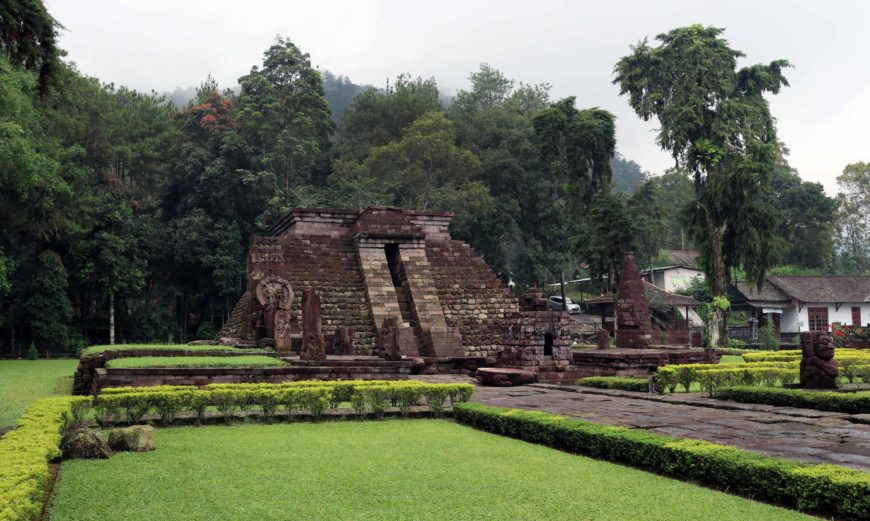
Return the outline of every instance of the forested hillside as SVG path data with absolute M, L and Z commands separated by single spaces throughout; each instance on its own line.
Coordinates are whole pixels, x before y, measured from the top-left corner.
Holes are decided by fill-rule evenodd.
M 4 42 L 0 61 L 0 354 L 23 353 L 32 341 L 40 351 L 57 353 L 114 337 L 118 341 L 180 341 L 213 337 L 243 289 L 245 251 L 251 235 L 262 233 L 290 207 L 361 207 L 376 205 L 454 211 L 453 235 L 472 244 L 500 276 L 523 287 L 575 275 L 582 262 L 592 275 L 607 273 L 625 249 L 635 249 L 646 263 L 663 248 L 685 245 L 683 211 L 691 200 L 692 180 L 678 169 L 653 177 L 637 164 L 616 154 L 613 114 L 574 98 L 552 99 L 549 84 L 525 84 L 485 64 L 469 75 L 469 88 L 458 91 L 446 107 L 435 80 L 400 75 L 383 87 L 360 86 L 341 75 L 317 72 L 310 57 L 288 39 L 278 38 L 240 79 L 237 93 L 205 77 L 189 102 L 179 108 L 168 97 L 139 93 L 111 83 L 111 78 L 89 78 L 61 59 L 53 41 L 54 28 L 42 26 L 42 46 L 30 50 Z M 813 270 L 867 269 L 867 247 L 857 235 L 848 261 L 836 257 L 838 205 L 815 184 L 805 183 L 783 163 L 768 200 L 781 214 L 781 232 L 790 245 L 783 260 Z

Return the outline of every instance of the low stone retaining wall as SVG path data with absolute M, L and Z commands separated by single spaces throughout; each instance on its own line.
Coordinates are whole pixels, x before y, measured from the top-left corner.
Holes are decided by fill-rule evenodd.
M 571 378 L 577 377 L 600 376 L 647 377 L 660 366 L 666 365 L 698 363 L 718 363 L 721 356 L 713 352 L 708 353 L 701 349 L 619 349 L 596 350 L 574 350 L 573 366 L 571 368 Z M 541 381 L 564 381 L 564 378 L 554 378 Z
M 234 368 L 100 368 L 94 369 L 94 379 L 90 390 L 95 394 L 108 387 L 170 385 L 190 385 L 201 386 L 218 383 L 276 383 L 303 380 L 392 380 L 407 379 L 412 370 L 412 363 L 405 361 L 356 361 L 350 360 L 332 361 L 328 360 L 324 362 L 296 362 L 286 367 Z
M 82 356 L 74 375 L 73 394 L 82 395 L 91 393 L 96 369 L 104 368 L 108 361 L 116 358 L 139 357 L 210 356 L 230 356 L 259 355 L 274 356 L 274 352 L 253 350 L 239 351 L 213 350 L 183 350 L 151 349 L 145 350 L 120 349 L 116 350 L 108 350 L 96 355 Z

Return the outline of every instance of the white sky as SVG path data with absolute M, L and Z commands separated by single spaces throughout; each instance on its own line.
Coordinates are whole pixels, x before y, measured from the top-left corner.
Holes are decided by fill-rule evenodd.
M 254 65 L 261 63 L 262 54 L 278 34 L 288 37 L 309 54 L 317 67 L 349 76 L 354 82 L 381 85 L 401 72 L 436 78 L 443 93 L 468 86 L 467 76 L 485 61 L 524 83 L 551 82 L 553 99 L 576 95 L 578 108 L 601 106 L 617 115 L 617 149 L 652 173 L 660 173 L 673 162 L 654 142 L 654 124 L 640 121 L 611 82 L 613 64 L 642 38 L 694 23 L 724 27 L 731 46 L 747 54 L 747 63 L 767 62 L 784 57 L 796 67 L 786 72 L 792 86 L 771 99 L 772 112 L 777 119 L 780 137 L 791 150 L 789 160 L 804 179 L 822 182 L 830 195 L 836 192 L 836 177 L 847 163 L 870 159 L 866 126 L 870 118 L 870 47 L 865 32 L 870 23 L 870 3 L 858 0 L 799 1 L 739 0 L 574 1 L 414 1 L 170 0 L 46 0 L 50 12 L 66 29 L 59 42 L 83 73 L 141 90 L 162 92 L 197 85 L 211 73 L 223 88 L 231 86 Z

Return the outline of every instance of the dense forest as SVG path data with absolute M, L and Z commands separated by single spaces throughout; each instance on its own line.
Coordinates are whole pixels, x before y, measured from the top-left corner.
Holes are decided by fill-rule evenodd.
M 678 167 L 654 176 L 617 152 L 614 115 L 573 98 L 551 99 L 549 84 L 524 84 L 485 64 L 469 75 L 469 87 L 445 97 L 434 79 L 400 75 L 382 87 L 357 85 L 346 77 L 316 70 L 309 56 L 288 39 L 278 38 L 236 86 L 219 86 L 209 76 L 192 93 L 179 89 L 172 96 L 142 93 L 83 75 L 54 48 L 55 26 L 39 1 L 19 2 L 22 12 L 0 12 L 0 354 L 21 354 L 33 343 L 42 353 L 59 354 L 103 341 L 180 341 L 213 337 L 243 290 L 245 251 L 251 235 L 262 233 L 290 207 L 357 207 L 380 205 L 454 211 L 452 234 L 474 246 L 500 276 L 521 288 L 573 276 L 601 276 L 615 271 L 622 251 L 633 248 L 646 266 L 664 249 L 693 246 L 685 231 L 686 208 L 692 200 L 692 178 Z M 784 271 L 831 273 L 870 271 L 867 196 L 868 164 L 850 165 L 840 178 L 844 192 L 836 199 L 826 196 L 820 184 L 804 182 L 782 157 L 763 198 L 776 217 L 784 248 L 778 252 Z M 25 45 L 20 27 L 30 27 L 31 45 Z

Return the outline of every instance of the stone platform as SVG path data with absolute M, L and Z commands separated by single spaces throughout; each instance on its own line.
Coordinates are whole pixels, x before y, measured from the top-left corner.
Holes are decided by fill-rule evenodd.
M 99 368 L 94 370 L 94 379 L 89 392 L 96 393 L 107 387 L 170 385 L 193 385 L 200 386 L 216 383 L 274 383 L 304 380 L 392 380 L 407 379 L 418 367 L 413 361 L 386 361 L 377 357 L 361 356 L 330 356 L 326 361 L 303 361 L 296 357 L 281 358 L 290 364 L 284 367 L 229 368 Z
M 543 411 L 602 424 L 635 428 L 675 436 L 699 439 L 808 463 L 832 463 L 870 472 L 870 415 L 854 415 L 796 408 L 729 402 L 708 398 L 702 394 L 681 394 L 662 396 L 651 394 L 575 387 L 571 392 L 552 386 L 535 384 L 516 388 L 476 387 L 472 401 L 494 406 Z
M 718 363 L 721 356 L 714 351 L 708 352 L 703 349 L 676 348 L 669 346 L 655 346 L 647 349 L 619 348 L 600 350 L 587 349 L 573 351 L 573 363 L 570 368 L 572 375 L 577 377 L 600 376 L 647 377 L 660 366 L 666 365 L 700 363 Z
M 73 394 L 80 395 L 90 394 L 94 382 L 96 370 L 104 368 L 107 362 L 116 358 L 139 357 L 173 357 L 180 356 L 184 357 L 195 356 L 224 357 L 258 355 L 275 355 L 270 351 L 249 350 L 239 351 L 213 350 L 180 350 L 156 349 L 138 350 L 126 349 L 119 345 L 118 349 L 111 349 L 96 355 L 81 357 L 77 368 L 74 374 Z

